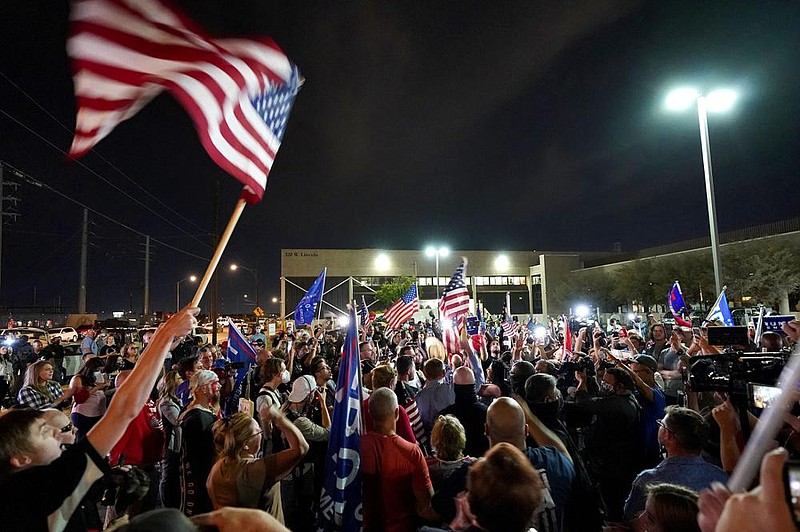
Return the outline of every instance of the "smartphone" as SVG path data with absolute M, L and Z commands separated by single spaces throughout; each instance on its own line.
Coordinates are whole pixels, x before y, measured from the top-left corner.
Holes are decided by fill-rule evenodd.
M 794 460 L 788 460 L 784 466 L 784 479 L 785 495 L 789 508 L 794 520 L 795 524 L 800 527 L 800 461 Z
M 700 327 L 692 327 L 692 333 L 694 337 L 698 337 L 702 334 L 701 333 Z
M 764 409 L 774 402 L 780 397 L 781 389 L 776 387 L 750 383 L 751 393 L 751 398 L 752 404 L 755 408 Z

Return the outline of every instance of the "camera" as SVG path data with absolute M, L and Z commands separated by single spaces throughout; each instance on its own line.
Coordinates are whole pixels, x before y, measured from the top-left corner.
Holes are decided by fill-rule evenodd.
M 574 372 L 579 371 L 586 371 L 588 377 L 595 375 L 595 366 L 592 360 L 587 357 L 583 357 L 576 361 L 567 361 L 562 363 L 559 369 L 559 373 L 570 375 Z
M 119 465 L 112 468 L 110 472 L 103 480 L 105 487 L 100 504 L 104 506 L 114 506 L 118 513 L 122 513 L 130 505 L 144 498 L 150 489 L 150 477 L 147 472 L 137 466 L 127 465 Z
M 232 370 L 236 370 L 245 368 L 245 362 L 225 362 L 224 367 L 224 371 L 228 372 Z
M 787 502 L 796 526 L 800 526 L 800 462 L 795 460 L 789 460 L 785 463 L 783 473 L 785 493 Z
M 727 392 L 732 398 L 738 398 L 741 404 L 749 403 L 751 390 L 749 385 L 756 384 L 774 386 L 786 362 L 786 353 L 751 353 L 733 352 L 714 355 L 705 355 L 693 357 L 693 365 L 685 371 L 684 380 L 694 392 Z

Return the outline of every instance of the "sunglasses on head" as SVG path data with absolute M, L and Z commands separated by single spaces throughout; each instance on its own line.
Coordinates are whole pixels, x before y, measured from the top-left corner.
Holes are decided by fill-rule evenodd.
M 72 431 L 73 429 L 73 424 L 70 422 L 65 426 L 59 429 L 59 432 L 62 433 L 67 433 Z

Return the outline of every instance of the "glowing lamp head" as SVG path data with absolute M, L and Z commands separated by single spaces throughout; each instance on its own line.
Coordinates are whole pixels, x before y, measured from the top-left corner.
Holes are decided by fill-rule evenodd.
M 589 307 L 585 305 L 578 305 L 575 310 L 575 315 L 579 318 L 584 318 L 588 316 L 590 312 Z
M 696 89 L 687 87 L 675 89 L 669 92 L 666 98 L 665 104 L 667 109 L 673 111 L 679 111 L 686 110 L 694 104 L 700 94 Z

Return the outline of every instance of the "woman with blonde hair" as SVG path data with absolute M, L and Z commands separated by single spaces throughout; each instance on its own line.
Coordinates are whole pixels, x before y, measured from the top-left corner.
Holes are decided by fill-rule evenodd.
M 456 508 L 455 499 L 459 492 L 464 488 L 466 476 L 469 468 L 476 459 L 463 454 L 466 443 L 466 436 L 464 427 L 456 417 L 449 415 L 439 415 L 431 431 L 431 444 L 435 452 L 435 456 L 430 456 L 426 459 L 434 492 L 432 503 L 434 509 L 446 523 L 452 521 L 456 515 Z
M 308 451 L 308 444 L 298 429 L 273 404 L 260 409 L 259 415 L 264 425 L 271 423 L 278 427 L 289 445 L 288 449 L 259 458 L 253 457 L 259 448 L 262 431 L 259 422 L 245 413 L 238 413 L 214 423 L 214 441 L 218 454 L 217 460 L 209 474 L 206 486 L 215 510 L 227 506 L 259 508 L 271 514 L 284 524 L 280 495 L 280 485 L 278 481 L 289 473 Z
M 66 401 L 74 394 L 76 390 L 70 389 L 64 392 L 60 384 L 53 379 L 54 368 L 50 362 L 45 360 L 39 360 L 28 366 L 24 378 L 23 385 L 18 393 L 18 399 L 20 404 L 36 409 L 49 408 Z

